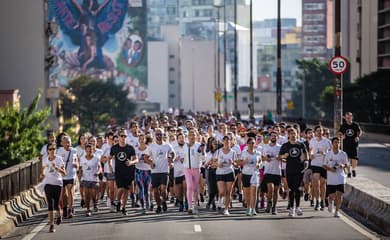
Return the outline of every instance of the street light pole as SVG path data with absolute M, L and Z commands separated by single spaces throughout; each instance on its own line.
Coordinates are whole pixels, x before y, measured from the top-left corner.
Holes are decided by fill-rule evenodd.
M 340 127 L 342 120 L 343 104 L 342 106 L 343 96 L 343 79 L 342 74 L 337 74 L 335 80 L 334 85 L 335 83 L 334 94 L 334 134 L 335 132 L 336 134 Z M 335 50 L 335 56 L 340 56 L 341 54 L 341 1 L 339 0 L 335 0 L 335 33 L 336 37 Z
M 226 117 L 227 115 L 227 110 L 228 112 L 227 103 L 227 86 L 226 69 L 226 64 L 227 52 L 226 54 L 227 48 L 227 32 L 226 15 L 226 1 L 224 0 L 224 6 L 223 4 L 224 12 L 224 113 Z
M 277 13 L 277 73 L 276 91 L 277 99 L 277 113 L 278 117 L 281 117 L 282 111 L 282 85 L 281 66 L 281 27 L 280 0 L 278 0 Z
M 222 6 L 220 3 L 220 1 L 216 1 L 216 2 L 214 5 L 214 6 L 217 10 L 217 22 L 216 37 L 217 47 L 216 45 L 217 63 L 216 71 L 217 79 L 217 83 L 216 96 L 218 96 L 217 103 L 217 109 L 218 113 L 221 113 L 221 101 L 219 98 L 221 89 L 220 76 L 220 57 L 219 44 L 220 22 L 220 9 Z
M 237 98 L 238 84 L 237 61 L 237 0 L 234 0 L 234 21 L 235 25 L 234 32 L 234 113 L 237 117 L 238 111 L 238 102 Z
M 250 0 L 250 86 L 249 99 L 250 103 L 249 110 L 249 116 L 250 120 L 254 119 L 254 92 L 253 73 L 253 24 L 252 17 L 253 7 L 252 0 Z

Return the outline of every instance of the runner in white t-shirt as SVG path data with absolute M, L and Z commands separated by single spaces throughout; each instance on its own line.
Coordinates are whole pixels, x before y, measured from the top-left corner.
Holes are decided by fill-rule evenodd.
M 153 139 L 149 137 L 145 137 L 145 134 L 141 133 L 138 137 L 139 142 L 138 147 L 134 148 L 138 157 L 139 161 L 135 166 L 136 167 L 135 172 L 135 181 L 138 187 L 138 197 L 140 201 L 142 209 L 142 214 L 145 214 L 147 209 L 149 209 L 150 205 L 150 197 L 149 188 L 151 181 L 151 166 L 144 161 L 144 155 L 146 154 L 148 145 L 152 143 Z
M 278 199 L 278 194 L 279 188 L 281 184 L 281 161 L 278 156 L 281 146 L 277 142 L 277 132 L 271 132 L 269 145 L 264 145 L 263 154 L 263 159 L 265 162 L 265 170 L 264 181 L 267 186 L 267 198 L 268 202 L 266 210 L 266 213 L 270 213 L 272 208 L 272 214 L 275 215 L 277 214 L 276 206 Z
M 163 130 L 159 128 L 155 128 L 155 142 L 150 145 L 146 151 L 144 161 L 149 164 L 151 164 L 152 169 L 151 172 L 152 182 L 152 186 L 154 194 L 154 198 L 157 204 L 157 208 L 156 212 L 159 213 L 167 211 L 167 202 L 166 204 L 167 196 L 167 190 L 169 169 L 169 165 L 173 163 L 173 159 L 175 158 L 175 154 L 171 145 L 167 143 L 163 142 Z M 162 201 L 160 200 L 162 196 Z
M 74 206 L 74 189 L 79 161 L 77 155 L 77 150 L 71 147 L 71 138 L 65 134 L 62 138 L 62 143 L 63 147 L 62 147 L 57 150 L 57 154 L 62 157 L 63 161 L 64 161 L 65 167 L 67 174 L 63 178 L 63 186 L 62 203 L 63 207 L 64 217 L 71 218 L 73 217 L 74 211 L 73 204 Z
M 312 173 L 312 181 L 313 191 L 312 193 L 313 197 L 316 201 L 315 210 L 324 210 L 324 205 L 326 190 L 326 170 L 322 166 L 325 164 L 323 163 L 325 154 L 331 149 L 331 145 L 330 141 L 322 136 L 322 131 L 323 131 L 321 126 L 315 126 L 314 131 L 315 137 L 311 139 L 309 144 L 311 165 Z M 321 202 L 318 201 L 321 196 Z
M 57 214 L 56 219 L 56 224 L 58 225 L 62 222 L 61 210 L 59 206 L 60 197 L 62 189 L 63 183 L 62 177 L 66 174 L 64 163 L 62 157 L 56 155 L 56 145 L 53 143 L 48 143 L 46 151 L 48 152 L 48 156 L 44 157 L 42 160 L 42 172 L 41 177 L 43 177 L 43 181 L 44 189 L 45 194 L 48 205 L 48 214 L 50 227 L 49 232 L 55 232 L 54 225 L 54 210 Z
M 332 140 L 332 150 L 328 152 L 325 156 L 324 164 L 323 166 L 327 171 L 327 186 L 329 194 L 329 204 L 328 208 L 329 212 L 333 212 L 333 203 L 335 200 L 336 210 L 334 216 L 339 218 L 339 210 L 342 204 L 342 198 L 344 191 L 344 186 L 346 182 L 346 176 L 344 172 L 344 168 L 348 168 L 349 163 L 347 154 L 344 151 L 340 150 L 340 139 L 335 136 Z
M 257 151 L 254 147 L 255 143 L 255 139 L 250 136 L 247 140 L 247 145 L 246 149 L 242 152 L 241 157 L 237 164 L 243 165 L 242 174 L 242 181 L 244 189 L 244 197 L 247 203 L 246 215 L 251 216 L 256 215 L 255 206 L 256 205 L 257 189 L 259 185 L 259 169 L 261 162 L 261 152 Z
M 188 209 L 188 205 L 185 206 L 184 202 L 186 190 L 186 186 L 184 170 L 184 156 L 185 154 L 184 149 L 185 141 L 185 137 L 183 133 L 179 133 L 177 136 L 177 145 L 174 149 L 176 156 L 174 162 L 173 161 L 174 167 L 174 171 L 175 191 L 175 195 L 179 202 L 179 211 L 182 212 L 185 210 L 187 211 Z
M 224 208 L 225 206 L 224 213 L 225 217 L 230 215 L 228 210 L 230 206 L 231 197 L 233 184 L 235 180 L 233 164 L 237 159 L 237 153 L 231 149 L 230 144 L 231 146 L 231 138 L 227 135 L 222 138 L 223 142 L 223 147 L 217 151 L 218 167 L 216 171 L 216 175 L 218 191 L 219 195 L 218 204 L 218 213 L 221 213 L 223 205 L 223 201 L 225 201 Z
M 97 192 L 99 185 L 98 180 L 99 182 L 99 174 L 101 173 L 100 168 L 101 170 L 100 160 L 97 156 L 93 154 L 93 145 L 87 144 L 85 148 L 86 153 L 85 156 L 80 159 L 81 183 L 83 187 L 84 191 L 86 209 L 86 216 L 91 216 L 90 203 L 92 200 L 94 207 L 94 211 L 96 212 L 98 211 L 97 204 Z

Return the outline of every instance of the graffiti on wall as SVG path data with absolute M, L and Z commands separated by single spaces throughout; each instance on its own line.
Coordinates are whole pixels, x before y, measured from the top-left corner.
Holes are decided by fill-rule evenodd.
M 102 81 L 112 80 L 119 85 L 123 86 L 123 90 L 127 92 L 129 99 L 142 100 L 147 100 L 147 52 L 145 39 L 147 30 L 146 25 L 146 0 L 48 0 L 47 28 L 46 32 L 49 44 L 46 59 L 46 67 L 49 73 L 49 85 L 54 86 L 66 86 L 68 82 L 82 75 L 87 75 Z M 52 30 L 55 25 L 57 30 Z

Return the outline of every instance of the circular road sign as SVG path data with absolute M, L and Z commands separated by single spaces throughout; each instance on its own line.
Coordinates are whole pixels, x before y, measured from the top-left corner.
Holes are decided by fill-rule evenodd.
M 342 74 L 346 72 L 348 67 L 348 63 L 347 59 L 341 56 L 334 56 L 329 62 L 329 69 L 335 74 Z

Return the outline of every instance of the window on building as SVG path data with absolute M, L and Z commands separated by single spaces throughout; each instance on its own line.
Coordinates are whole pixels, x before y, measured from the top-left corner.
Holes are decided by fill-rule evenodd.
M 175 71 L 175 68 L 174 67 L 170 67 L 169 70 L 170 71 Z
M 169 56 L 170 59 L 174 59 L 175 57 L 175 55 L 171 54 Z
M 243 97 L 242 100 L 245 104 L 246 103 L 248 102 L 248 98 L 247 97 Z
M 175 84 L 175 80 L 170 80 L 169 83 L 171 84 Z
M 304 25 L 303 30 L 303 32 L 321 32 L 325 31 L 325 25 L 321 24 L 316 24 L 312 25 Z
M 259 103 L 260 102 L 260 98 L 258 97 L 254 97 L 254 101 L 255 103 Z
M 304 40 L 304 43 L 314 44 L 319 43 L 325 43 L 325 36 L 323 35 L 314 35 L 310 36 L 305 36 L 303 42 Z
M 170 15 L 176 15 L 176 7 L 167 7 L 167 14 Z
M 169 98 L 175 98 L 177 96 L 175 94 L 171 94 L 170 93 Z
M 325 4 L 323 3 L 305 3 L 303 7 L 304 10 L 321 10 L 325 9 Z
M 303 19 L 305 21 L 324 21 L 325 19 L 325 14 L 304 14 Z
M 200 15 L 200 11 L 199 10 L 195 10 L 194 12 L 194 16 L 197 17 L 201 16 Z

